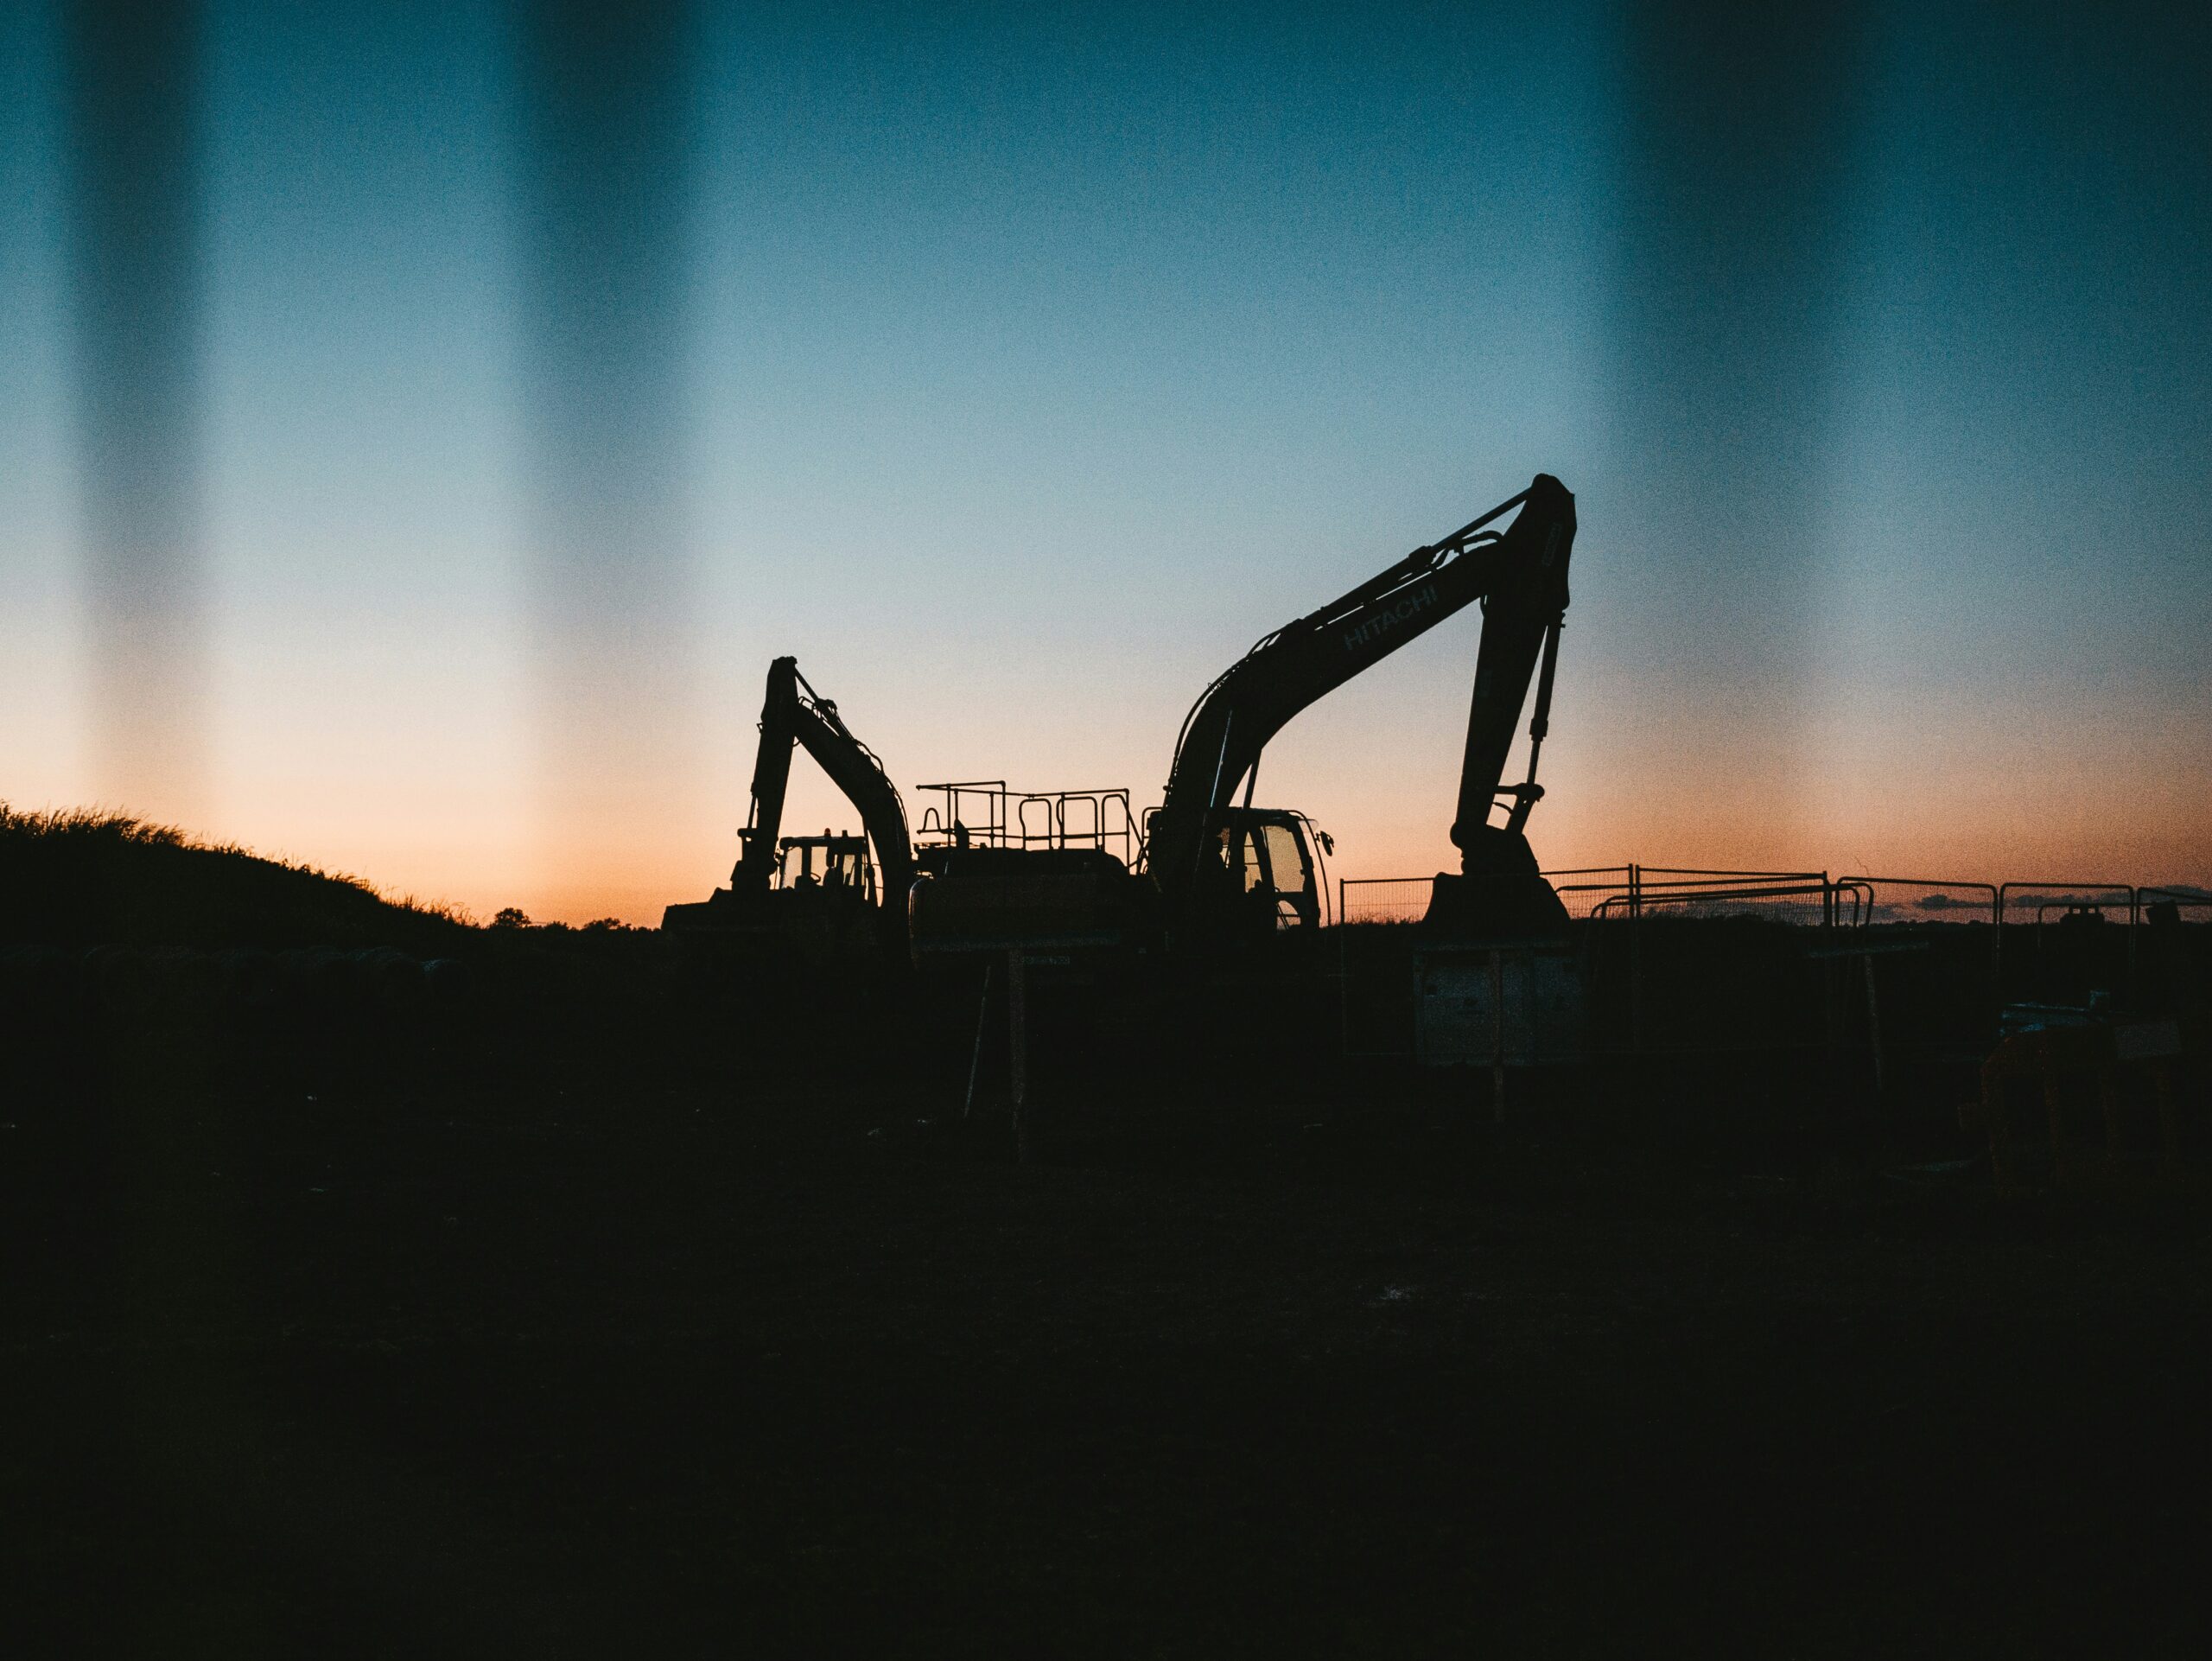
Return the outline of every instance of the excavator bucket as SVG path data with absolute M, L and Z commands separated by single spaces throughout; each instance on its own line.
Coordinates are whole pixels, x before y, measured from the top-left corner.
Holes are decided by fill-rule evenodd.
M 1431 933 L 1457 941 L 1492 940 L 1534 941 L 1563 939 L 1567 933 L 1569 917 L 1555 890 L 1542 876 L 1525 836 L 1496 827 L 1482 827 L 1464 853 L 1462 874 L 1439 873 L 1423 926 Z
M 1553 939 L 1565 937 L 1569 916 L 1554 889 L 1541 875 L 1456 875 L 1440 872 L 1436 877 L 1424 924 L 1429 930 L 1459 939 Z

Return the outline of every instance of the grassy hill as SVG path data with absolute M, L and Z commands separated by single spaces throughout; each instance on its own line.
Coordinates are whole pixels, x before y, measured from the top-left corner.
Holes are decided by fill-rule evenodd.
M 109 944 L 216 950 L 238 948 L 387 947 L 428 956 L 451 950 L 477 932 L 465 918 L 442 908 L 386 899 L 360 879 L 264 857 L 240 848 L 202 843 L 170 827 L 97 811 L 18 812 L 0 803 L 0 944 L 78 947 Z

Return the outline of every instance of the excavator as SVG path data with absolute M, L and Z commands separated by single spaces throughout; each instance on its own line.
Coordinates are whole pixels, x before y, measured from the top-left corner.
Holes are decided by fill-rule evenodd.
M 1475 601 L 1484 613 L 1452 833 L 1461 869 L 1438 875 L 1410 971 L 1416 1056 L 1430 1066 L 1491 1060 L 1499 1112 L 1504 1110 L 1507 1066 L 1574 1056 L 1581 1005 L 1576 966 L 1561 959 L 1568 915 L 1529 849 L 1524 827 L 1543 790 L 1535 780 L 1554 688 L 1576 519 L 1573 496 L 1556 478 L 1539 474 L 1528 488 L 1313 612 L 1268 633 L 1202 691 L 1180 729 L 1161 805 L 1147 817 L 1135 872 L 1095 834 L 1084 847 L 1060 833 L 1065 802 L 1049 796 L 1048 838 L 1039 846 L 999 831 L 1010 818 L 992 796 L 988 847 L 963 827 L 949 855 L 928 856 L 911 898 L 911 945 L 916 958 L 1005 955 L 1010 1088 L 1018 1130 L 1028 1123 L 1027 963 L 1065 965 L 1078 983 L 1134 991 L 1138 1048 L 1186 1040 L 1261 1068 L 1308 1053 L 1304 1041 L 1328 1025 L 1304 942 L 1319 940 L 1324 907 L 1315 857 L 1334 850 L 1303 814 L 1252 805 L 1262 749 L 1301 710 Z M 1515 729 L 1535 682 L 1528 776 L 1503 783 Z M 994 994 L 989 966 L 981 979 L 969 1098 L 974 1103 Z M 1122 999 L 1085 993 L 1068 1005 L 1110 1027 Z M 946 824 L 958 826 L 959 786 L 944 786 Z M 1490 820 L 1503 799 L 1504 824 Z
M 774 659 L 767 674 L 747 825 L 740 830 L 741 853 L 728 888 L 718 889 L 705 901 L 670 905 L 662 926 L 673 932 L 779 938 L 816 963 L 879 953 L 894 960 L 905 955 L 908 894 L 916 869 L 903 802 L 874 753 L 849 729 L 833 701 L 821 697 L 800 673 L 793 656 Z M 803 747 L 859 812 L 865 834 L 785 837 L 780 834 L 794 747 Z
M 1573 496 L 1555 477 L 1539 474 L 1528 488 L 1435 543 L 1417 549 L 1325 606 L 1266 635 L 1205 690 L 1182 723 L 1162 804 L 1148 816 L 1138 873 L 1097 846 L 1083 850 L 1085 865 L 1059 869 L 1073 851 L 1003 845 L 931 863 L 912 899 L 912 942 L 916 953 L 995 948 L 1024 936 L 1081 944 L 1109 939 L 1189 958 L 1249 948 L 1281 935 L 1314 932 L 1324 910 L 1316 858 L 1334 850 L 1301 812 L 1252 805 L 1258 765 L 1265 745 L 1302 710 L 1478 601 L 1484 613 L 1452 836 L 1461 869 L 1437 875 L 1426 921 L 1430 937 L 1467 942 L 1559 935 L 1567 915 L 1530 851 L 1524 827 L 1542 792 L 1535 773 L 1548 726 L 1576 521 Z M 1536 683 L 1527 779 L 1503 783 L 1516 725 Z M 1503 825 L 1489 822 L 1501 798 L 1508 806 Z
M 1199 948 L 1313 923 L 1319 913 L 1313 846 L 1303 815 L 1251 805 L 1258 765 L 1265 745 L 1300 710 L 1478 601 L 1484 613 L 1452 837 L 1460 854 L 1459 872 L 1438 874 L 1427 920 L 1431 928 L 1464 938 L 1538 935 L 1562 931 L 1567 918 L 1557 894 L 1541 877 L 1524 832 L 1531 810 L 1543 794 L 1535 773 L 1548 722 L 1576 522 L 1573 496 L 1555 477 L 1538 474 L 1529 487 L 1437 542 L 1417 549 L 1328 604 L 1266 635 L 1204 690 L 1182 724 L 1161 805 L 1150 816 L 1144 867 L 1158 889 L 1170 949 Z M 1536 683 L 1528 775 L 1521 783 L 1503 783 L 1514 731 L 1533 678 Z M 1489 823 L 1502 798 L 1508 809 L 1503 825 Z

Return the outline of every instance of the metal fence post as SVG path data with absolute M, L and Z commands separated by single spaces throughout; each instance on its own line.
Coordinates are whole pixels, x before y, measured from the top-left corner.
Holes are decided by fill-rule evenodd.
M 2139 887 L 2129 886 L 2129 925 L 2126 940 L 2126 978 L 2128 996 L 2132 998 L 2136 995 L 2138 983 L 2137 959 L 2137 926 L 2139 920 Z
M 1885 1097 L 1887 1089 L 1888 1075 L 1881 1019 L 1875 955 L 1871 950 L 1862 957 L 1870 1043 L 1878 1098 Z
M 1504 992 L 1503 948 L 1494 945 L 1490 951 L 1493 1025 L 1492 1090 L 1493 1123 L 1503 1125 L 1506 1117 L 1506 1073 L 1504 1053 Z
M 2001 1021 L 2005 998 L 2004 945 L 2005 883 L 1999 883 L 1993 905 L 1994 943 L 1993 951 L 1993 1006 L 1996 1019 Z
M 962 1117 L 963 1121 L 972 1117 L 982 1068 L 988 1015 L 995 964 L 986 960 L 982 990 L 979 1000 L 977 1022 L 971 1056 L 971 1065 Z
M 1641 868 L 1632 862 L 1629 868 L 1630 887 L 1630 1053 L 1641 1054 L 1643 1048 L 1643 989 L 1641 956 Z
M 1031 1117 L 1029 1113 L 1027 1017 L 1026 955 L 1019 946 L 1007 951 L 1007 1005 L 1009 1032 L 1010 1089 L 1019 1162 L 1027 1162 L 1033 1146 Z

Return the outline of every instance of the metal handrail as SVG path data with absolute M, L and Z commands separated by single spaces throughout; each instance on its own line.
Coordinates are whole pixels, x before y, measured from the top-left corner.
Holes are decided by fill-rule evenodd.
M 1716 901 L 1756 900 L 1776 900 L 1817 894 L 1824 901 L 1824 916 L 1828 914 L 1825 907 L 1835 898 L 1840 885 L 1825 881 L 1786 887 L 1749 887 L 1729 889 L 1700 888 L 1691 890 L 1651 892 L 1647 888 L 1638 896 L 1611 894 L 1592 911 L 1592 918 L 1603 918 L 1618 904 L 1624 906 L 1709 903 Z
M 917 792 L 940 795 L 942 803 L 925 806 L 916 839 L 938 845 L 952 838 L 956 826 L 965 830 L 974 844 L 988 847 L 1096 848 L 1104 851 L 1118 848 L 1125 863 L 1134 866 L 1142 847 L 1142 836 L 1126 787 L 1099 787 L 1053 791 L 1012 792 L 1001 779 L 918 785 Z M 1077 801 L 1090 806 L 1090 827 L 1071 830 L 1067 808 Z M 1043 824 L 1031 811 L 1033 805 L 1042 811 Z M 971 804 L 976 813 L 976 822 L 969 823 Z
M 2183 888 L 2145 886 L 2137 889 L 2137 909 L 2139 913 L 2146 911 L 2151 905 L 2169 901 L 2183 907 L 2212 907 L 2212 891 Z
M 2101 895 L 2133 926 L 2140 925 L 2146 905 L 2168 899 L 2184 906 L 2212 907 L 2212 891 L 2102 881 L 2010 881 L 2000 882 L 1856 874 L 1832 877 L 1822 872 L 1726 871 L 1706 869 L 1652 867 L 1632 863 L 1624 866 L 1552 869 L 1541 873 L 1561 895 L 1608 894 L 1612 899 L 1599 907 L 1611 914 L 1650 904 L 1681 904 L 1701 899 L 1751 898 L 1821 889 L 1834 895 L 1854 925 L 1873 920 L 1882 888 L 1909 888 L 1976 895 L 1986 906 L 1989 922 L 2020 924 L 2016 908 L 2031 894 L 2067 894 L 2094 900 Z M 1430 876 L 1337 879 L 1338 915 L 1344 916 L 1354 888 L 1429 882 Z M 1599 877 L 1596 881 L 1562 881 L 1568 877 Z M 1774 888 L 1776 882 L 1800 885 L 1795 888 Z M 2056 900 L 2038 902 L 2046 910 Z
M 2014 881 L 1999 884 L 1998 890 L 1998 920 L 2002 923 L 2008 896 L 2012 890 L 2060 890 L 2079 894 L 2085 892 L 2122 894 L 2126 895 L 2131 926 L 2135 920 L 2137 890 L 2131 885 L 2105 882 L 2024 881 Z
M 1987 895 L 1990 910 L 1990 920 L 1993 925 L 1998 920 L 1999 885 L 1979 881 L 1947 881 L 1855 875 L 1838 881 L 1864 883 L 1875 889 L 1884 886 L 1914 888 L 1946 891 L 1972 890 Z
M 1739 881 L 1749 879 L 1805 880 L 1827 881 L 1826 872 L 1795 870 L 1788 871 L 1729 870 L 1694 868 L 1663 868 L 1638 864 L 1630 868 L 1643 875 L 1707 877 L 1723 880 Z
M 1705 901 L 1789 898 L 1818 894 L 1822 899 L 1822 925 L 1836 923 L 1847 900 L 1849 926 L 1861 926 L 1872 917 L 1873 896 L 1866 879 L 1829 879 L 1825 873 L 1698 872 L 1685 881 L 1650 881 L 1651 868 L 1629 866 L 1546 871 L 1542 874 L 1561 897 L 1600 894 L 1606 896 L 1587 915 L 1610 920 L 1624 913 L 1637 916 L 1644 905 L 1684 905 Z M 1350 920 L 1351 888 L 1390 885 L 1426 886 L 1433 880 L 1427 877 L 1338 879 L 1337 913 L 1339 920 Z M 1566 882 L 1556 879 L 1578 875 L 1603 876 L 1604 881 Z

